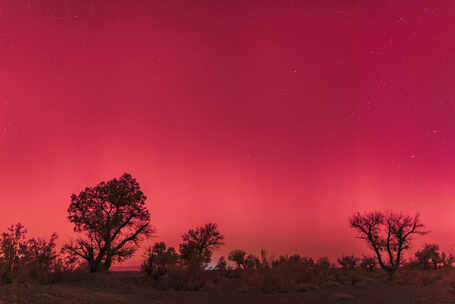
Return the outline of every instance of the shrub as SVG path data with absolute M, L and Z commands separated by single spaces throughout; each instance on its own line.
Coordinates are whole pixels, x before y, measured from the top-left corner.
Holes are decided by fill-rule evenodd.
M 7 232 L 2 233 L 0 240 L 0 264 L 1 278 L 3 283 L 10 283 L 15 280 L 24 281 L 29 281 L 31 280 L 46 283 L 51 281 L 51 274 L 55 272 L 57 265 L 56 241 L 57 236 L 54 232 L 48 241 L 38 238 L 26 239 L 26 229 L 21 223 L 9 227 Z
M 57 258 L 57 253 L 55 249 L 56 245 L 55 242 L 58 236 L 54 233 L 48 241 L 38 238 L 30 238 L 23 249 L 21 260 L 22 258 L 22 272 L 26 272 L 26 275 L 33 279 L 43 283 L 51 281 L 51 273 L 55 271 L 55 265 Z
M 221 256 L 218 260 L 218 261 L 215 267 L 215 270 L 224 274 L 228 271 L 227 264 L 227 263 L 224 256 Z
M 425 244 L 424 248 L 416 252 L 415 255 L 419 265 L 420 265 L 425 269 L 429 269 L 431 265 L 432 265 L 434 269 L 437 269 L 439 263 L 441 258 L 440 255 L 439 250 L 439 246 L 436 244 Z
M 246 257 L 247 253 L 243 250 L 237 249 L 231 251 L 228 256 L 228 260 L 236 263 L 237 268 L 246 270 L 245 269 L 246 267 Z
M 359 258 L 352 256 L 342 256 L 342 258 L 340 258 L 337 260 L 338 262 L 341 266 L 343 270 L 351 270 L 355 269 L 356 266 L 358 261 L 359 261 Z
M 261 264 L 259 259 L 257 256 L 250 254 L 246 257 L 245 262 L 245 270 L 247 271 L 251 271 L 259 269 Z
M 377 265 L 377 261 L 375 257 L 369 257 L 364 255 L 361 260 L 360 263 L 360 268 L 368 272 L 372 272 L 376 269 Z
M 147 256 L 145 260 L 141 266 L 141 270 L 154 279 L 158 280 L 169 272 L 170 268 L 176 265 L 178 260 L 178 255 L 173 247 L 166 248 L 165 242 L 159 242 L 154 245 L 153 248 L 148 248 L 147 252 Z

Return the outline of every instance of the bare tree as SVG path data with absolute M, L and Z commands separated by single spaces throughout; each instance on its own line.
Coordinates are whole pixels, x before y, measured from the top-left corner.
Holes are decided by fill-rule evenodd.
M 378 260 L 380 267 L 388 273 L 391 279 L 402 263 L 402 253 L 410 248 L 410 244 L 414 235 L 422 235 L 429 232 L 423 230 L 424 226 L 420 221 L 419 214 L 413 217 L 391 212 L 382 212 L 376 211 L 363 214 L 359 212 L 355 213 L 350 219 L 350 226 L 358 232 L 358 238 L 365 240 L 374 251 Z
M 146 196 L 142 192 L 138 183 L 130 174 L 125 173 L 119 179 L 115 178 L 107 182 L 102 182 L 92 188 L 88 187 L 78 195 L 74 194 L 71 197 L 71 203 L 68 209 L 68 218 L 75 226 L 73 231 L 85 234 L 85 238 L 79 238 L 74 242 L 65 246 L 65 250 L 73 253 L 88 262 L 91 273 L 101 270 L 101 264 L 104 270 L 108 270 L 114 260 L 120 262 L 132 256 L 136 251 L 141 240 L 153 233 L 150 223 L 150 214 L 145 205 Z
M 191 229 L 182 236 L 183 242 L 179 246 L 181 257 L 187 264 L 200 265 L 210 263 L 213 250 L 224 244 L 222 241 L 224 240 L 224 236 L 218 231 L 218 226 L 214 223 L 210 223 L 196 229 Z

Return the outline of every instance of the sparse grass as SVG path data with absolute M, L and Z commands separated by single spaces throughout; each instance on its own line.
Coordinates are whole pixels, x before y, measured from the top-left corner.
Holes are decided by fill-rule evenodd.
M 379 273 L 373 274 L 357 270 L 353 273 L 359 281 L 352 286 L 352 277 L 347 276 L 342 284 L 333 280 L 321 285 L 309 282 L 289 283 L 294 281 L 283 278 L 281 273 L 277 271 L 266 272 L 263 277 L 258 273 L 250 273 L 238 278 L 228 278 L 224 276 L 213 281 L 214 272 L 207 273 L 205 287 L 197 291 L 178 291 L 171 288 L 164 290 L 158 290 L 152 281 L 145 279 L 143 274 L 138 272 L 121 272 L 89 274 L 73 274 L 64 278 L 61 282 L 49 284 L 27 283 L 13 283 L 0 286 L 0 303 L 36 304 L 115 303 L 123 304 L 130 303 L 171 303 L 195 303 L 199 304 L 210 303 L 224 304 L 231 303 L 241 304 L 246 303 L 338 303 L 341 298 L 351 303 L 449 303 L 455 299 L 455 271 L 432 271 L 414 270 L 406 277 L 404 271 L 400 274 L 401 278 L 416 277 L 406 285 L 400 285 L 398 280 L 391 282 L 384 276 Z M 329 282 L 335 282 L 332 286 Z

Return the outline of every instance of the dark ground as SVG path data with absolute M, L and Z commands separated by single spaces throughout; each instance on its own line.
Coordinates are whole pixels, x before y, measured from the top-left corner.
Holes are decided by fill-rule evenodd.
M 434 304 L 441 303 L 455 303 L 455 296 L 451 294 L 451 283 L 455 278 L 455 272 L 451 271 L 443 276 L 435 276 L 430 273 L 418 274 L 423 277 L 411 284 L 399 280 L 392 282 L 382 279 L 367 279 L 354 286 L 348 284 L 329 286 L 319 288 L 315 287 L 305 291 L 269 294 L 265 294 L 259 290 L 233 287 L 213 286 L 202 291 L 157 291 L 144 281 L 141 273 L 123 272 L 91 275 L 87 274 L 83 277 L 64 282 L 47 285 L 21 283 L 4 285 L 0 287 L 0 303 L 25 303 L 29 304 L 40 303 L 52 304 L 69 303 L 119 303 L 186 304 L 232 304 L 261 303 L 265 304 L 296 303 L 300 304 L 337 303 L 405 304 L 422 303 Z

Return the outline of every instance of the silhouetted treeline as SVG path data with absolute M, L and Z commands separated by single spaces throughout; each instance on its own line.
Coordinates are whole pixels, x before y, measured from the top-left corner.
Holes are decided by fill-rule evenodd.
M 372 278 L 382 277 L 399 281 L 421 280 L 422 284 L 428 284 L 441 276 L 425 275 L 434 272 L 442 273 L 452 268 L 455 257 L 440 250 L 438 244 L 426 244 L 411 257 L 405 259 L 405 253 L 411 249 L 413 237 L 427 233 L 418 215 L 410 216 L 389 211 L 383 212 L 375 211 L 366 213 L 355 213 L 349 220 L 350 226 L 358 233 L 357 237 L 365 241 L 371 249 L 371 255 L 348 255 L 340 257 L 334 264 L 326 256 L 315 259 L 297 254 L 277 257 L 269 256 L 263 249 L 258 256 L 240 249 L 232 250 L 227 257 L 220 257 L 215 267 L 209 269 L 214 251 L 224 244 L 224 238 L 216 223 L 209 223 L 189 230 L 183 234 L 178 249 L 166 246 L 165 242 L 158 242 L 146 250 L 146 256 L 141 266 L 143 283 L 159 289 L 200 290 L 223 286 L 229 288 L 230 284 L 238 286 L 241 292 L 253 288 L 268 292 L 305 291 L 348 284 L 360 286 Z M 151 237 L 155 230 L 151 223 L 150 213 L 145 204 L 146 198 L 137 181 L 129 174 L 125 173 L 121 177 L 86 188 L 77 195 L 73 193 L 68 210 L 68 220 L 74 224 L 74 230 L 78 237 L 75 241 L 65 244 L 59 251 L 56 247 L 57 234 L 52 234 L 49 239 L 27 238 L 27 231 L 22 224 L 11 225 L 0 237 L 0 283 L 25 282 L 52 283 L 67 279 L 70 275 L 108 271 L 114 262 L 120 263 L 130 258 L 140 249 L 143 242 Z

